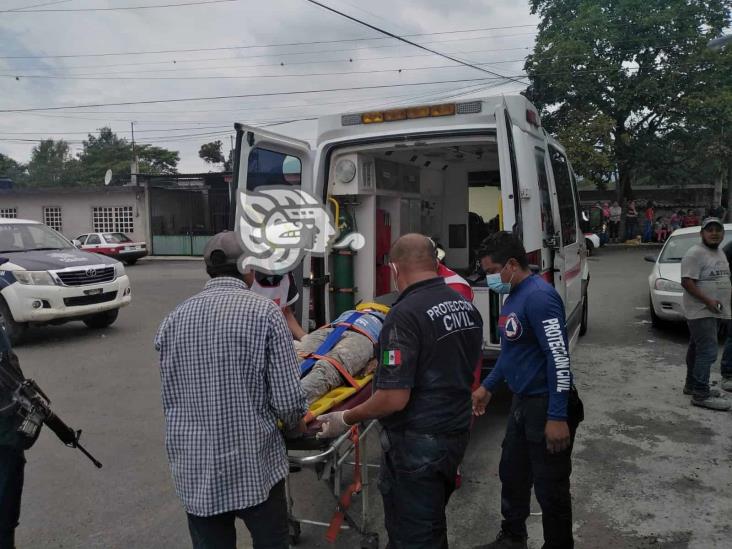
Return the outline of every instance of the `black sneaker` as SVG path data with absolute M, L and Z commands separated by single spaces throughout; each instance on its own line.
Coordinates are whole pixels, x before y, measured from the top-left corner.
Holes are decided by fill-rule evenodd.
M 503 531 L 500 531 L 495 541 L 485 545 L 476 546 L 474 549 L 528 549 L 527 541 L 527 537 L 514 537 Z

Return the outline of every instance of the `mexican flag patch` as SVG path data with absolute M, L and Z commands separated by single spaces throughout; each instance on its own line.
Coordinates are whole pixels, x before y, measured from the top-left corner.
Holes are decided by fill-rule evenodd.
M 384 365 L 389 366 L 396 366 L 401 364 L 401 352 L 398 350 L 389 350 L 383 352 L 383 357 L 382 361 Z

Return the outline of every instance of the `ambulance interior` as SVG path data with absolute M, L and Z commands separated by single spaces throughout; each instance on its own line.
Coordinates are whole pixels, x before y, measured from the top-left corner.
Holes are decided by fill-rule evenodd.
M 443 263 L 466 278 L 475 272 L 475 251 L 486 236 L 502 229 L 501 188 L 496 136 L 484 135 L 477 137 L 371 145 L 337 149 L 333 154 L 328 169 L 328 196 L 338 202 L 341 221 L 354 226 L 341 228 L 341 235 L 352 230 L 365 236 L 365 245 L 349 258 L 353 261 L 352 302 L 369 301 L 394 291 L 389 265 L 388 251 L 392 243 L 403 234 L 417 232 L 431 237 L 446 253 Z M 331 312 L 337 314 L 351 298 L 341 295 L 344 291 L 335 257 L 331 256 Z M 485 299 L 490 299 L 486 290 Z

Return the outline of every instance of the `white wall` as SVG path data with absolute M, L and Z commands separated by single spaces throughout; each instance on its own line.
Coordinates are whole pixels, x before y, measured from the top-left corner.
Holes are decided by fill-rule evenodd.
M 62 219 L 62 233 L 69 238 L 73 238 L 81 234 L 92 232 L 93 228 L 92 216 L 92 207 L 117 206 L 133 206 L 133 224 L 134 230 L 129 236 L 134 240 L 147 240 L 147 214 L 145 203 L 144 189 L 119 190 L 111 191 L 99 190 L 63 192 L 40 192 L 36 194 L 14 193 L 0 193 L 0 208 L 17 208 L 17 218 L 34 220 L 43 222 L 43 207 L 60 207 Z

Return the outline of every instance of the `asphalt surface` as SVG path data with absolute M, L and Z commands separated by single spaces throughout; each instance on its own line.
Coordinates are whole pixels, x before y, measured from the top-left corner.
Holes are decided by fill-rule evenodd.
M 720 548 L 732 546 L 732 415 L 693 408 L 681 393 L 685 370 L 683 359 L 687 337 L 683 329 L 657 331 L 649 325 L 647 276 L 651 265 L 642 261 L 645 249 L 601 249 L 591 260 L 590 329 L 573 353 L 573 366 L 588 418 L 579 428 L 574 454 L 573 489 L 577 548 Z M 185 516 L 174 492 L 164 452 L 159 378 L 152 338 L 161 319 L 175 305 L 201 288 L 206 279 L 199 262 L 145 261 L 127 269 L 133 284 L 133 301 L 111 328 L 94 332 L 77 323 L 34 330 L 28 343 L 17 350 L 27 376 L 35 378 L 52 398 L 56 412 L 72 426 L 84 429 L 83 443 L 105 466 L 99 471 L 77 451 L 63 447 L 47 429 L 27 456 L 26 485 L 17 542 L 20 548 L 167 548 L 190 547 Z M 501 395 L 476 424 L 463 466 L 464 484 L 454 495 L 447 510 L 451 547 L 468 548 L 491 541 L 500 526 L 500 487 L 497 474 L 501 440 L 508 408 L 508 395 Z M 292 475 L 295 512 L 313 520 L 328 521 L 335 507 L 325 483 L 308 470 Z M 301 547 L 328 547 L 322 527 L 303 526 Z M 530 548 L 541 548 L 541 516 L 529 517 Z M 374 529 L 383 533 L 379 496 L 374 489 L 371 498 Z M 359 547 L 359 536 L 345 531 L 334 547 Z M 250 547 L 245 531 L 241 528 L 240 547 Z

